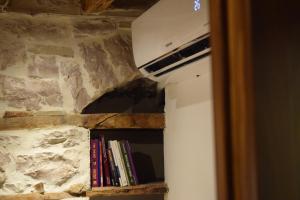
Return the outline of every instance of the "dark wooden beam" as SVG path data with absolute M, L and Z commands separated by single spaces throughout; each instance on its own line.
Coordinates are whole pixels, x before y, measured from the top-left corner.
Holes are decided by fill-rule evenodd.
M 84 4 L 83 7 L 83 11 L 87 13 L 97 12 L 105 10 L 110 7 L 113 2 L 113 0 L 84 0 L 83 3 Z
M 151 195 L 164 194 L 168 192 L 168 188 L 166 184 L 164 183 L 149 183 L 151 184 L 146 184 L 134 186 L 120 187 L 108 187 L 94 188 L 91 190 L 82 195 L 82 197 L 93 197 L 114 196 L 121 196 L 144 195 Z M 26 194 L 8 195 L 0 195 L 0 199 L 3 200 L 59 200 L 67 198 L 75 198 L 78 196 L 74 196 L 66 192 L 61 192 L 59 193 L 47 193 L 43 194 L 35 193 Z
M 106 114 L 89 114 L 81 115 L 83 114 L 62 115 L 58 114 L 48 115 L 35 114 L 27 116 L 17 117 L 13 117 L 13 114 L 8 118 L 4 118 L 0 119 L 0 130 L 7 130 L 30 129 L 37 128 L 50 127 L 64 125 L 72 125 L 92 129 L 151 129 L 160 129 L 164 128 L 164 114 L 136 114 L 114 113 L 108 113 Z
M 87 197 L 94 197 L 113 196 L 122 196 L 141 195 L 149 195 L 160 194 L 164 194 L 168 192 L 168 188 L 166 184 L 164 183 L 153 183 L 151 184 L 147 184 L 134 186 L 120 187 L 109 187 L 93 188 L 92 191 L 87 191 L 86 194 Z
M 146 10 L 148 9 L 156 3 L 159 1 L 157 0 L 114 0 L 112 4 L 112 8 L 123 9 L 139 9 Z

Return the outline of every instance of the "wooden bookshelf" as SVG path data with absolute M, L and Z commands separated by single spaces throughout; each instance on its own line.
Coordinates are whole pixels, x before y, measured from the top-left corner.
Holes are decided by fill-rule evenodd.
M 79 195 L 75 195 L 75 196 L 66 192 L 56 193 L 47 193 L 43 194 L 35 193 L 28 194 L 8 195 L 0 195 L 0 199 L 3 200 L 60 200 L 66 198 L 72 198 L 81 196 L 82 197 L 91 197 L 114 196 L 122 196 L 143 195 L 164 194 L 168 192 L 168 188 L 166 184 L 164 183 L 153 183 L 149 184 L 146 184 L 134 186 L 120 187 L 111 187 L 93 188 L 92 190 L 88 191 L 84 194 Z
M 4 118 L 0 118 L 0 130 L 8 130 L 27 129 L 38 128 L 51 127 L 63 125 L 72 125 L 92 129 L 164 129 L 165 123 L 164 114 L 156 113 L 145 113 L 147 114 L 139 113 L 135 114 L 119 113 L 92 114 L 76 114 L 66 115 L 62 114 L 34 113 L 11 113 L 4 116 Z
M 160 194 L 164 194 L 168 192 L 168 188 L 166 184 L 162 182 L 158 183 L 154 183 L 139 185 L 135 186 L 119 187 L 106 187 L 92 188 L 92 190 L 86 192 L 86 196 L 88 197 L 92 197 L 111 196 L 121 196 L 140 195 L 147 195 Z

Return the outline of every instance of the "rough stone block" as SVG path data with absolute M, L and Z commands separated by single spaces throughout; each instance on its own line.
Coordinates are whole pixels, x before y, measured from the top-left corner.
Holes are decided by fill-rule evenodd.
M 130 29 L 131 27 L 131 21 L 121 21 L 118 23 L 119 27 L 119 28 Z
M 34 93 L 38 94 L 41 98 L 41 103 L 45 105 L 54 106 L 58 107 L 62 106 L 63 101 L 62 96 L 58 82 L 54 80 L 32 80 L 27 83 L 27 88 L 31 88 Z
M 60 192 L 69 190 L 73 185 L 80 184 L 89 189 L 90 174 L 89 167 L 89 130 L 82 128 L 68 126 L 49 129 L 21 130 L 22 131 L 0 131 L 0 151 L 2 155 L 8 155 L 10 160 L 1 165 L 0 176 L 0 194 L 26 193 L 37 190 L 36 188 L 37 184 L 43 183 L 45 192 Z
M 59 77 L 59 68 L 56 62 L 56 57 L 54 56 L 49 57 L 41 56 L 32 56 L 31 58 L 31 62 L 28 67 L 28 75 L 29 77 L 38 78 L 54 78 L 58 79 Z
M 78 195 L 80 195 L 84 193 L 90 189 L 85 185 L 83 184 L 76 184 L 74 185 L 73 185 L 69 188 L 67 192 L 71 194 Z
M 85 61 L 85 65 L 84 66 L 88 73 L 90 77 L 93 86 L 98 89 L 102 89 L 112 87 L 116 85 L 118 83 L 117 78 L 114 73 L 113 68 L 109 63 L 107 54 L 103 48 L 102 44 L 97 42 L 84 42 L 79 45 L 81 50 L 82 56 Z
M 1 168 L 0 169 L 0 188 L 2 188 L 4 183 L 5 183 L 6 179 L 6 175 L 4 170 Z
M 45 18 L 45 17 L 38 18 L 38 17 L 34 18 L 28 15 L 22 15 L 12 14 L 10 15 L 6 15 L 0 18 L 0 22 L 1 32 L 12 34 L 19 38 L 32 41 L 48 41 L 55 42 L 59 41 L 63 38 L 70 38 L 71 34 L 69 27 L 62 21 L 59 20 L 57 21 L 49 19 L 49 17 Z
M 60 155 L 56 153 L 48 152 L 43 153 L 38 153 L 33 156 L 29 155 L 18 155 L 16 163 L 17 171 L 19 171 L 26 176 L 28 176 L 35 180 L 46 182 L 52 185 L 61 186 L 67 182 L 71 178 L 78 173 L 78 164 L 63 155 Z
M 71 94 L 74 102 L 75 102 L 75 106 L 74 111 L 79 112 L 81 112 L 84 107 L 88 104 L 91 98 L 90 97 L 87 92 L 86 88 L 83 87 L 83 80 L 81 71 L 79 65 L 75 63 L 62 63 L 61 68 L 61 73 L 63 76 L 66 83 L 71 90 Z
M 7 69 L 7 68 L 15 65 L 18 63 L 24 64 L 26 58 L 25 47 L 25 46 L 22 41 L 19 40 L 13 37 L 11 37 L 5 34 L 0 34 L 0 69 L 3 70 Z M 1 29 L 3 28 L 0 25 Z
M 74 29 L 74 33 L 75 37 L 80 37 L 84 36 L 89 37 L 93 37 L 97 36 L 100 37 L 104 35 L 109 34 L 116 32 L 117 28 L 116 23 L 110 20 L 104 19 L 94 18 L 92 18 L 88 20 L 74 20 L 73 24 Z
M 77 15 L 81 13 L 81 7 L 80 0 L 28 0 L 24 1 L 16 0 L 11 0 L 11 2 L 9 6 L 9 10 L 13 11 L 29 13 L 51 13 L 72 14 L 77 14 Z
M 0 100 L 8 102 L 9 106 L 17 108 L 26 108 L 26 110 L 40 110 L 42 104 L 43 105 L 53 106 L 58 107 L 63 105 L 63 101 L 58 82 L 54 80 L 27 80 L 8 76 L 0 75 L 0 91 L 1 97 L 0 95 Z
M 124 35 L 116 34 L 114 35 L 108 39 L 104 40 L 105 47 L 109 52 L 110 53 L 112 58 L 118 58 L 116 59 L 112 59 L 112 61 L 116 66 L 119 65 L 132 68 L 135 68 L 135 66 L 133 58 L 131 42 L 131 37 L 130 39 L 129 35 Z
M 46 45 L 35 45 L 27 50 L 30 52 L 36 54 L 52 55 L 56 55 L 64 57 L 74 57 L 74 52 L 72 48 L 60 46 Z
M 43 183 L 39 183 L 33 186 L 36 192 L 43 194 L 45 192 L 44 188 L 44 184 Z
M 106 49 L 110 54 L 111 60 L 115 68 L 119 70 L 115 70 L 119 72 L 120 73 L 116 74 L 119 78 L 120 79 L 126 79 L 134 74 L 138 74 L 138 71 L 134 63 L 132 49 L 131 42 L 131 38 L 130 36 L 126 34 L 120 35 L 121 34 L 117 34 L 106 40 L 104 40 L 105 47 Z

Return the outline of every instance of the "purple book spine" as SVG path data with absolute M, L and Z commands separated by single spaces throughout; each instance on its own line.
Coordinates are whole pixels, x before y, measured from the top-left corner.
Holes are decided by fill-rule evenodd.
M 104 182 L 103 169 L 103 149 L 101 140 L 97 140 L 99 141 L 99 172 L 100 186 L 102 187 L 104 186 Z
M 101 140 L 103 153 L 103 165 L 104 171 L 103 175 L 104 173 L 105 186 L 111 186 L 111 180 L 109 170 L 109 162 L 106 149 L 105 141 L 104 136 L 101 136 Z
M 126 151 L 127 149 L 130 164 L 134 179 L 136 186 L 138 183 L 138 178 L 135 167 L 132 156 L 132 152 L 131 147 L 128 141 L 126 139 L 125 143 Z
M 99 177 L 100 173 L 99 175 L 99 140 L 95 139 L 92 139 L 91 142 L 91 151 L 90 155 L 91 163 L 91 183 L 92 187 L 98 187 L 100 186 Z

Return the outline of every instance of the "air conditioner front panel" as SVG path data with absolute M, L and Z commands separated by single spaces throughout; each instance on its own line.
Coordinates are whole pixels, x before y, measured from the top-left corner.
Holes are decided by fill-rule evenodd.
M 206 0 L 198 1 L 202 4 L 200 10 L 195 11 L 194 7 L 195 5 L 195 0 L 161 0 L 132 23 L 133 52 L 137 67 L 141 66 L 161 56 L 166 54 L 183 45 L 187 42 L 206 34 L 209 32 L 208 15 L 208 1 Z
M 175 69 L 169 72 L 158 77 L 155 77 L 155 76 L 148 73 L 144 70 L 140 70 L 144 76 L 156 81 L 159 82 L 161 87 L 163 87 L 167 84 L 171 83 L 175 83 L 196 78 L 205 74 L 209 72 L 211 64 L 211 56 L 208 54 L 204 54 L 201 58 L 184 66 Z

